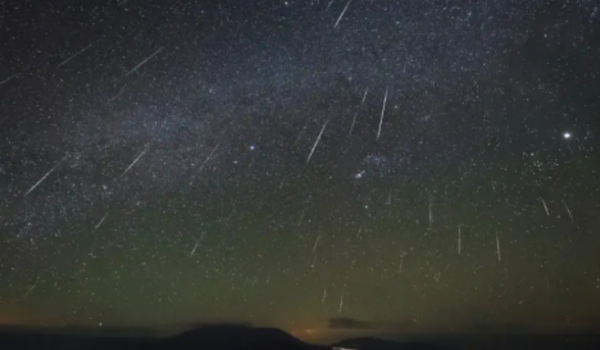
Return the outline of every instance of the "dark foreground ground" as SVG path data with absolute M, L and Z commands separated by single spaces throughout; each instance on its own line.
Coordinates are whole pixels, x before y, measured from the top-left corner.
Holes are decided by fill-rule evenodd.
M 89 350 L 101 349 L 120 350 L 131 349 L 150 350 L 175 349 L 268 350 L 324 350 L 345 349 L 378 350 L 477 349 L 600 349 L 600 334 L 526 335 L 469 335 L 449 337 L 432 337 L 424 340 L 395 342 L 369 338 L 348 339 L 330 346 L 319 346 L 305 343 L 278 329 L 254 328 L 239 326 L 205 326 L 173 336 L 159 338 L 151 336 L 132 337 L 123 335 L 109 336 L 86 335 L 79 331 L 70 334 L 11 328 L 0 329 L 0 350 L 23 349 L 62 349 L 67 350 L 82 349 Z

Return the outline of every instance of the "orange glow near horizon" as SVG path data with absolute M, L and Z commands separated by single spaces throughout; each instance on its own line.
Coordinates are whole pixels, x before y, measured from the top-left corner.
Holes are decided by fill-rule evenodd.
M 311 328 L 296 328 L 294 329 L 289 331 L 291 335 L 304 341 L 311 342 L 315 342 L 317 338 L 324 335 L 324 330 L 317 329 Z

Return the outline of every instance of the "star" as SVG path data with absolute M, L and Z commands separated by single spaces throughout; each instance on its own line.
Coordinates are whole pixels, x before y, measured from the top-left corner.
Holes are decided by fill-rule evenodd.
M 358 173 L 354 175 L 355 179 L 361 179 L 364 175 L 365 171 L 363 170 Z

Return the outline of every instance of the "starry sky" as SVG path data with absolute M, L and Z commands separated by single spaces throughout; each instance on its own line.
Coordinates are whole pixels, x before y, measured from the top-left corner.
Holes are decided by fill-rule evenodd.
M 0 323 L 60 325 L 160 327 L 195 322 L 242 322 L 283 328 L 295 334 L 361 330 L 400 332 L 493 328 L 578 329 L 600 325 L 600 277 L 600 64 L 600 7 L 595 1 L 503 0 L 417 0 L 158 1 L 124 0 L 85 4 L 67 1 L 52 2 L 14 1 L 0 4 L 2 51 L 0 58 Z

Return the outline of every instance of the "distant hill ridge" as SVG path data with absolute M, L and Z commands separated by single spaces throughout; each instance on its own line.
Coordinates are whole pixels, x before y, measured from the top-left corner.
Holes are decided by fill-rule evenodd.
M 300 340 L 281 330 L 273 328 L 255 328 L 244 325 L 201 325 L 196 328 L 187 330 L 171 337 L 159 338 L 152 336 L 132 336 L 124 337 L 123 334 L 132 333 L 123 328 L 112 328 L 117 334 L 109 333 L 110 329 L 75 327 L 37 329 L 20 326 L 12 326 L 0 327 L 0 349 L 33 349 L 94 350 L 98 349 L 121 350 L 129 349 L 142 350 L 183 349 L 256 350 L 328 350 L 332 347 L 307 344 Z
M 208 348 L 235 349 L 263 349 L 261 350 L 277 349 L 320 350 L 331 349 L 330 347 L 311 345 L 304 342 L 279 329 L 273 328 L 255 328 L 244 325 L 205 325 L 194 329 L 186 331 L 176 336 L 158 341 L 152 346 L 158 349 L 171 347 L 178 349 L 197 349 L 198 343 Z

